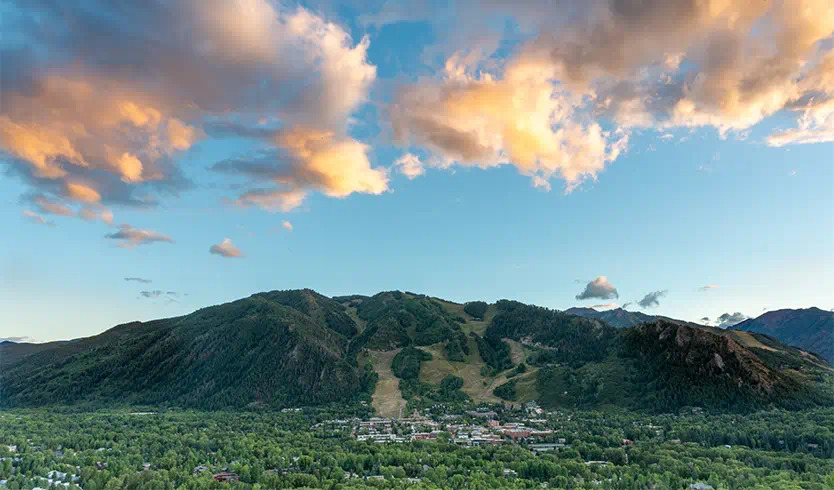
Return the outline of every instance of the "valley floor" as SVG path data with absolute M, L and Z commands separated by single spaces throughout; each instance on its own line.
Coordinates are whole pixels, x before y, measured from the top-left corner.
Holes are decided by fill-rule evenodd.
M 510 488 L 805 489 L 834 489 L 834 408 L 797 412 L 769 411 L 743 415 L 706 415 L 697 411 L 683 414 L 649 415 L 626 412 L 542 411 L 534 405 L 511 409 L 498 404 L 474 413 L 425 412 L 419 417 L 391 419 L 377 417 L 366 407 L 331 409 L 300 408 L 277 411 L 207 412 L 141 407 L 80 412 L 62 408 L 46 410 L 14 410 L 0 412 L 0 486 L 10 489 L 57 488 L 93 490 L 123 489 L 162 490 L 309 488 Z M 461 433 L 479 434 L 490 429 L 492 433 L 463 444 Z M 530 435 L 523 428 L 536 426 Z

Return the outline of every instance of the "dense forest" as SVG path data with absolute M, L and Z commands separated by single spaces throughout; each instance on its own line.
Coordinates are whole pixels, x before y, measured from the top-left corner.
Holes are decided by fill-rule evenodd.
M 291 413 L 243 411 L 231 412 L 168 411 L 160 412 L 98 411 L 89 413 L 30 410 L 0 412 L 0 478 L 10 490 L 27 489 L 43 484 L 49 472 L 60 472 L 63 481 L 73 481 L 85 490 L 168 490 L 314 488 L 469 488 L 473 489 L 520 488 L 685 489 L 697 482 L 718 489 L 752 488 L 825 490 L 834 486 L 834 411 L 827 409 L 799 412 L 767 411 L 745 416 L 708 416 L 697 414 L 649 416 L 626 412 L 555 412 L 546 416 L 546 425 L 556 430 L 550 440 L 565 440 L 560 450 L 535 453 L 527 442 L 461 448 L 442 435 L 435 441 L 386 444 L 357 441 L 346 430 L 324 422 L 339 417 L 362 416 L 361 412 L 308 409 Z M 502 423 L 516 421 L 519 412 L 492 406 Z M 212 476 L 224 472 L 234 472 L 241 480 L 229 483 L 217 483 Z

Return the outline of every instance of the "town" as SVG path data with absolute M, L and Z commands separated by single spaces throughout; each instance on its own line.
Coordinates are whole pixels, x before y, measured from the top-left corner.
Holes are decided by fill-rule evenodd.
M 80 434 L 58 438 L 41 432 L 36 424 L 24 422 L 38 415 L 26 412 L 0 414 L 0 490 L 98 490 L 123 487 L 118 481 L 146 482 L 141 488 L 154 488 L 153 483 L 165 475 L 211 489 L 220 484 L 243 488 L 254 480 L 269 482 L 268 489 L 287 484 L 306 486 L 326 473 L 332 481 L 344 481 L 346 486 L 387 485 L 397 482 L 436 484 L 442 480 L 443 463 L 424 459 L 427 455 L 455 453 L 469 459 L 501 454 L 501 458 L 490 461 L 490 476 L 502 481 L 531 479 L 539 471 L 572 471 L 597 487 L 615 486 L 623 469 L 658 450 L 673 454 L 710 449 L 723 457 L 750 452 L 750 446 L 766 443 L 785 458 L 804 453 L 813 461 L 828 455 L 825 440 L 808 436 L 800 429 L 754 442 L 745 434 L 729 436 L 731 428 L 749 421 L 727 415 L 718 429 L 702 425 L 707 418 L 702 408 L 691 407 L 676 414 L 624 414 L 542 409 L 536 402 L 512 405 L 432 405 L 399 417 L 380 417 L 362 404 L 352 411 L 315 409 L 308 407 L 234 415 L 168 409 L 152 412 L 115 412 L 86 417 L 89 423 L 97 424 L 95 439 Z M 169 443 L 173 430 L 191 439 L 191 448 L 178 458 Z M 397 455 L 399 465 L 370 462 L 381 454 Z M 694 476 L 685 484 L 693 489 L 709 490 L 710 484 Z M 321 448 L 342 447 L 340 460 L 330 459 Z M 126 440 L 108 431 L 113 425 L 135 435 Z M 237 440 L 260 440 L 259 444 L 245 450 Z M 565 484 L 539 481 L 541 487 Z M 158 426 L 168 428 L 156 433 L 149 428 Z M 320 447 L 317 453 L 300 447 Z M 146 438 L 152 450 L 136 437 Z M 281 442 L 290 439 L 296 447 Z M 764 427 L 760 418 L 755 427 Z M 175 477 L 171 468 L 179 468 Z

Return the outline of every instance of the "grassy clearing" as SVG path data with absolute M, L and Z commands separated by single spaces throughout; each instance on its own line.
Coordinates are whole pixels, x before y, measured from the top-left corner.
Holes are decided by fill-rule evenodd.
M 398 353 L 400 349 L 389 351 L 366 351 L 368 360 L 372 363 L 375 372 L 378 374 L 379 378 L 372 396 L 372 405 L 379 415 L 383 417 L 401 417 L 406 407 L 406 401 L 403 397 L 399 389 L 399 379 L 393 373 L 391 369 L 391 362 L 394 356 Z
M 751 348 L 758 348 L 762 349 L 776 352 L 777 349 L 765 345 L 760 342 L 748 332 L 744 331 L 733 331 L 732 333 L 735 337 L 738 340 L 744 345 Z
M 477 344 L 473 339 L 469 338 L 470 353 L 466 357 L 466 362 L 455 362 L 446 360 L 443 344 L 436 344 L 420 348 L 432 354 L 433 359 L 422 364 L 420 375 L 420 381 L 436 384 L 440 383 L 447 375 L 454 375 L 464 379 L 462 390 L 476 402 L 500 403 L 504 401 L 493 394 L 493 390 L 509 380 L 504 374 L 492 377 L 486 377 L 481 374 L 482 368 L 486 366 L 479 354 Z M 536 389 L 535 378 L 537 369 L 528 365 L 528 371 L 522 375 L 514 377 L 519 381 L 519 399 L 512 403 L 524 402 L 536 399 Z M 513 355 L 513 360 L 516 364 L 525 358 L 523 347 L 517 342 L 509 341 Z
M 366 325 L 366 321 L 362 319 L 358 316 L 357 310 L 355 306 L 351 306 L 346 308 L 346 314 L 352 319 L 353 319 L 356 324 L 357 328 L 360 334 L 365 329 Z

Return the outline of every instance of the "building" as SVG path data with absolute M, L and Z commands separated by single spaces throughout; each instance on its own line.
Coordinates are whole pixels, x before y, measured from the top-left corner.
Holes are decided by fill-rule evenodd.
M 234 473 L 219 473 L 213 475 L 213 479 L 218 482 L 227 483 L 235 481 L 239 481 L 239 476 Z
M 563 449 L 567 446 L 562 443 L 538 443 L 534 444 L 530 444 L 529 449 L 533 452 L 544 452 Z
M 528 438 L 532 435 L 532 431 L 528 429 L 510 429 L 508 430 L 504 430 L 503 433 L 504 435 L 513 439 L 513 440 L 524 439 Z

